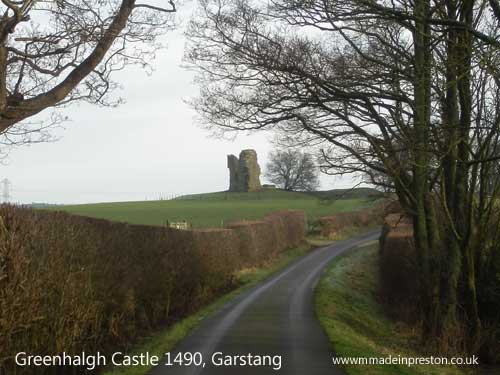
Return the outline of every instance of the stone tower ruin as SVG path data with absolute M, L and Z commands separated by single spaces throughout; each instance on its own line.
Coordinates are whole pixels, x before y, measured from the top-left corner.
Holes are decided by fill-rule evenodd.
M 227 162 L 230 173 L 230 182 L 229 191 L 234 192 L 249 192 L 261 190 L 260 175 L 261 171 L 257 161 L 257 154 L 255 150 L 244 150 L 240 153 L 239 158 L 234 155 L 228 155 Z

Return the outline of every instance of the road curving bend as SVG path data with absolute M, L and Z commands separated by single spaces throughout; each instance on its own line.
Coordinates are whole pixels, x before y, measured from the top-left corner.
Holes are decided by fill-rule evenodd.
M 374 231 L 315 250 L 272 277 L 238 296 L 213 315 L 204 319 L 196 329 L 180 343 L 165 361 L 151 370 L 147 375 L 262 375 L 275 374 L 298 375 L 332 375 L 345 374 L 331 363 L 334 354 L 327 336 L 316 317 L 314 310 L 314 288 L 324 269 L 330 261 L 341 254 L 365 243 L 378 238 L 380 230 Z

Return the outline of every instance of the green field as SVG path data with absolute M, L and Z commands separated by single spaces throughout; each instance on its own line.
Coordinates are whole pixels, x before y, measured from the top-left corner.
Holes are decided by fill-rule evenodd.
M 302 210 L 306 212 L 308 220 L 313 220 L 318 217 L 332 214 L 336 212 L 359 209 L 371 205 L 373 200 L 369 198 L 343 199 L 318 199 L 314 195 L 276 190 L 271 190 L 252 193 L 230 193 L 226 192 L 203 194 L 186 196 L 172 200 L 110 203 L 60 206 L 51 208 L 53 210 L 63 210 L 74 214 L 117 221 L 122 221 L 136 224 L 163 225 L 168 222 L 186 220 L 195 227 L 221 227 L 226 222 L 232 220 L 251 220 L 260 218 L 272 212 L 282 210 Z
M 356 358 L 379 358 L 395 357 L 412 358 L 436 356 L 436 353 L 426 351 L 426 347 L 421 345 L 420 335 L 413 328 L 387 318 L 385 307 L 380 303 L 379 287 L 378 244 L 366 246 L 335 259 L 325 272 L 316 289 L 315 303 L 317 316 L 329 336 L 337 356 Z M 472 373 L 472 369 L 447 366 L 415 365 L 411 367 L 404 364 L 376 365 L 349 365 L 344 368 L 347 375 L 443 375 L 463 375 Z

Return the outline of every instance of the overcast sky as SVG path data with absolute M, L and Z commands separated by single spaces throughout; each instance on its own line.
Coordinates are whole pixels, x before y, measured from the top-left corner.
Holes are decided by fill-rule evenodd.
M 194 111 L 183 101 L 197 94 L 197 89 L 193 82 L 193 73 L 181 67 L 185 41 L 181 28 L 165 36 L 169 47 L 160 52 L 154 62 L 155 72 L 150 77 L 139 69 L 133 67 L 114 76 L 123 86 L 120 94 L 127 102 L 116 108 L 101 108 L 85 104 L 73 105 L 64 111 L 71 119 L 56 133 L 61 139 L 56 142 L 19 147 L 13 150 L 0 168 L 0 179 L 8 178 L 12 182 L 11 201 L 25 203 L 38 202 L 61 203 L 78 203 L 141 200 L 183 194 L 227 190 L 229 182 L 229 175 L 226 164 L 226 154 L 238 154 L 242 149 L 251 148 L 257 151 L 259 163 L 264 171 L 268 153 L 272 148 L 270 142 L 271 134 L 262 133 L 250 135 L 241 134 L 233 141 L 210 138 L 209 133 L 196 125 Z M 349 180 L 342 181 L 325 176 L 321 180 L 323 189 L 347 187 Z M 185 10 L 181 15 L 181 25 L 189 16 Z

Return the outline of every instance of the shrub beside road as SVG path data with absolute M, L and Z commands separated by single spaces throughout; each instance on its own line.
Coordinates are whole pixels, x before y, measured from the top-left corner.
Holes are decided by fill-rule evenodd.
M 235 274 L 248 267 L 258 267 L 276 258 L 284 251 L 302 245 L 305 235 L 305 221 L 303 212 L 283 212 L 270 215 L 257 222 L 240 224 L 245 231 L 225 229 L 183 231 L 156 226 L 140 226 L 76 216 L 61 212 L 49 212 L 9 206 L 0 206 L 0 348 L 0 373 L 15 373 L 13 359 L 17 352 L 56 354 L 64 351 L 68 353 L 107 351 L 126 347 L 144 333 L 188 315 L 223 294 L 237 287 Z M 35 368 L 36 374 L 44 374 L 44 368 Z

